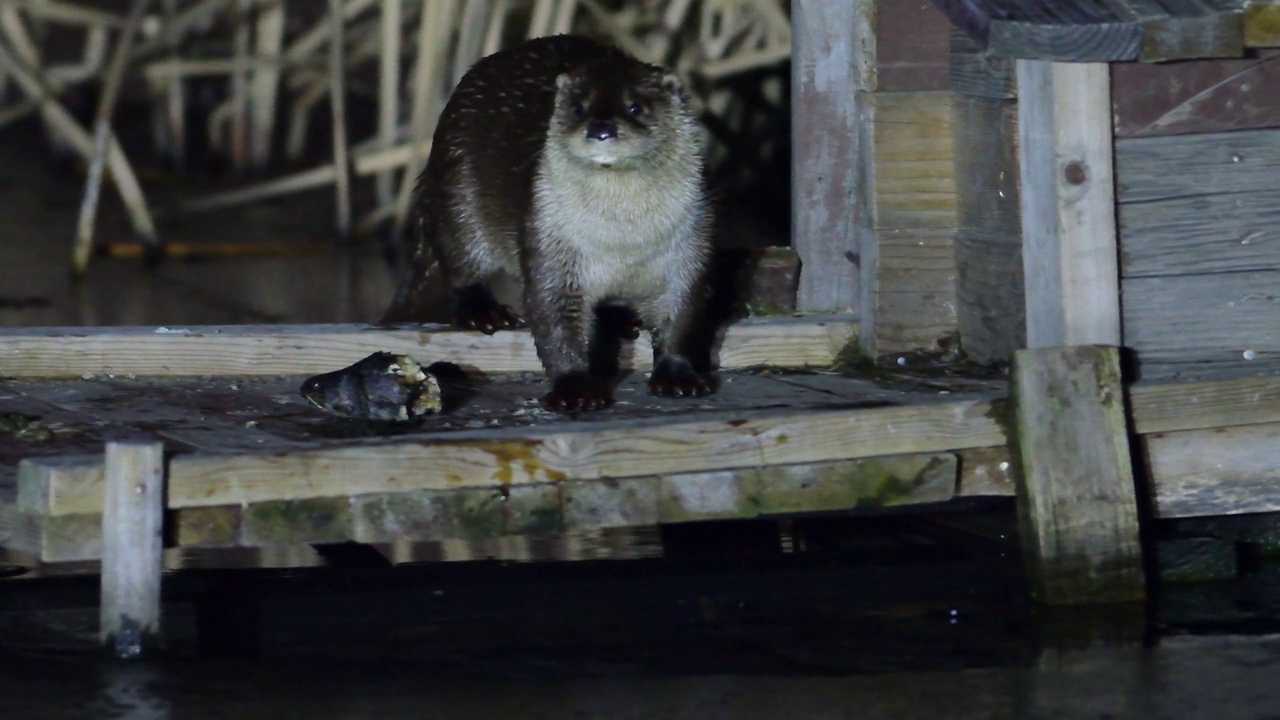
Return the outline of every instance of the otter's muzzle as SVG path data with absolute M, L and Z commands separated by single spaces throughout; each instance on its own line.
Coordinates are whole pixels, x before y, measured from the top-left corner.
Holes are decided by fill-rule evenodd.
M 618 128 L 616 123 L 607 121 L 595 121 L 588 123 L 586 129 L 586 134 L 589 139 L 602 141 L 617 138 L 618 132 Z

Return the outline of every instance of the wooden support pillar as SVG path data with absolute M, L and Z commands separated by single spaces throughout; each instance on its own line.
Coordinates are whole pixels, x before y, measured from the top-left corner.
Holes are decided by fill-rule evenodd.
M 1142 600 L 1145 592 L 1136 495 L 1128 441 L 1118 348 L 1098 346 L 1022 349 L 1015 354 L 1012 379 L 1015 404 L 1014 450 L 1019 462 L 1018 506 L 1023 545 L 1034 594 L 1046 604 L 1078 604 Z
M 329 0 L 329 15 L 331 26 L 328 55 L 330 98 L 332 125 L 334 165 L 336 175 L 335 196 L 335 223 L 338 236 L 344 242 L 351 238 L 351 174 L 346 123 L 346 100 L 345 23 L 342 0 Z
M 824 0 L 792 0 L 792 244 L 802 262 L 797 301 L 801 311 L 851 311 L 860 314 L 864 337 L 873 323 L 873 303 L 867 303 L 864 268 L 875 268 L 875 247 L 868 200 L 870 129 L 869 115 L 859 104 L 859 93 L 873 84 L 871 59 L 875 53 L 874 0 L 831 2 Z
M 153 652 L 159 645 L 160 621 L 160 590 L 162 567 L 162 530 L 165 504 L 163 442 L 109 442 L 106 447 L 105 494 L 102 521 L 103 536 L 100 611 L 100 639 L 107 651 L 121 659 L 137 658 Z
M 1058 63 L 1020 59 L 1016 65 L 1019 102 L 1018 106 L 1024 274 L 1026 286 L 1027 346 L 1032 348 L 1082 344 L 1120 345 L 1119 277 L 1112 156 L 1112 132 L 1109 65 L 1102 63 Z

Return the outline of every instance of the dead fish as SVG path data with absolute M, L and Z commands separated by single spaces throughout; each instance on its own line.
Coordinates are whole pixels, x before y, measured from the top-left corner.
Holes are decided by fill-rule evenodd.
M 407 421 L 438 412 L 443 408 L 439 380 L 408 355 L 398 355 L 388 352 L 377 352 L 346 368 L 314 376 L 304 381 L 300 389 L 302 397 L 321 410 L 350 418 L 379 421 Z

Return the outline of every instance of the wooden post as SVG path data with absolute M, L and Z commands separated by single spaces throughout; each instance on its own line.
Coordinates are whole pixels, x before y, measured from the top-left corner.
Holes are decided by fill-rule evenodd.
M 92 248 L 92 239 L 97 210 L 102 178 L 109 150 L 108 144 L 112 136 L 111 123 L 119 90 L 130 54 L 130 49 L 145 12 L 151 4 L 151 0 L 134 0 L 125 28 L 118 39 L 96 112 L 93 140 L 85 191 L 81 206 L 73 254 L 73 272 L 81 275 L 87 268 Z M 154 245 L 155 237 L 142 238 L 149 244 Z
M 1020 465 L 1018 501 L 1023 543 L 1034 593 L 1046 604 L 1075 604 L 1142 600 L 1145 591 L 1134 480 L 1128 438 L 1117 347 L 1078 346 L 1019 350 L 1015 355 L 1012 378 L 1016 417 L 1012 442 Z
M 379 72 L 379 96 L 378 135 L 381 148 L 391 147 L 395 142 L 398 123 L 402 26 L 402 0 L 383 0 L 380 19 L 381 45 Z M 376 197 L 379 207 L 394 202 L 394 171 L 384 171 L 376 176 Z
M 345 40 L 342 0 L 329 0 L 331 33 L 329 41 L 330 104 L 332 113 L 334 166 L 336 173 L 336 228 L 339 236 L 344 242 L 350 238 L 351 228 L 351 176 L 348 154 L 346 121 L 344 44 Z
M 103 545 L 102 555 L 100 615 L 100 638 L 107 651 L 122 659 L 138 658 L 153 651 L 159 644 L 160 620 L 160 591 L 162 564 L 162 533 L 164 509 L 164 471 L 163 442 L 109 442 L 106 447 L 105 495 L 102 519 Z
M 1119 278 L 1112 158 L 1112 119 L 1109 66 L 1104 63 L 1056 63 L 1020 59 L 1017 64 L 1023 251 L 1027 307 L 1027 346 L 1031 348 L 1081 344 L 1120 345 Z
M 873 89 L 872 58 L 875 52 L 874 1 L 830 2 L 823 0 L 792 0 L 792 145 L 792 243 L 802 263 L 796 306 L 802 311 L 850 311 L 860 314 L 864 336 L 871 336 L 873 304 L 863 299 L 875 287 L 864 287 L 863 268 L 875 268 L 876 249 L 866 190 L 869 180 L 870 123 L 859 101 L 859 91 Z

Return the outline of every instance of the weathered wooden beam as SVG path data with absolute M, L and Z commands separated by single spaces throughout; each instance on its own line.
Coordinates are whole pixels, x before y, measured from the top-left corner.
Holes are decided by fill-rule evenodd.
M 1280 104 L 1274 94 L 1257 90 L 1280 85 L 1280 62 L 1276 62 L 1277 50 L 1264 50 L 1243 59 L 1180 63 L 1134 63 L 1113 65 L 1113 96 L 1116 138 L 1172 135 L 1187 135 L 1280 127 Z
M 1113 179 L 1109 66 L 1097 63 L 1075 64 L 1020 60 L 1016 68 L 1019 92 L 1018 119 L 1024 266 L 1026 287 L 1027 345 L 1033 347 L 1120 343 L 1119 284 Z
M 797 301 L 800 310 L 859 313 L 864 327 L 874 327 L 874 319 L 868 315 L 865 267 L 875 268 L 876 245 L 869 214 L 869 162 L 871 133 L 858 93 L 873 88 L 872 67 L 875 55 L 874 0 L 834 3 L 817 0 L 798 0 L 792 4 L 792 199 L 792 245 L 801 257 L 802 266 Z
M 127 327 L 0 329 L 0 355 L 4 361 L 4 375 L 14 378 L 67 378 L 101 374 L 159 376 L 316 374 L 344 367 L 376 351 L 407 353 L 425 363 L 449 361 L 484 372 L 539 372 L 541 368 L 531 336 L 526 331 L 500 332 L 490 336 L 438 326 L 385 330 L 367 325 L 305 325 L 301 326 L 198 326 L 177 328 Z M 719 367 L 831 365 L 855 337 L 858 328 L 849 315 L 748 319 L 728 326 L 718 351 Z M 647 368 L 653 360 L 647 336 L 633 344 L 632 367 Z
M 1275 448 L 1280 446 L 1280 424 L 1269 424 L 1154 434 L 1144 437 L 1142 443 L 1154 485 L 1155 510 L 1158 517 L 1178 517 L 1269 512 L 1280 511 L 1280 467 L 1277 463 Z
M 1246 0 L 1244 11 L 1244 40 L 1246 45 L 1250 47 L 1280 47 L 1280 1 L 1274 0 Z
M 1150 379 L 1170 378 L 1201 379 L 1217 374 L 1273 371 L 1280 366 L 1280 305 L 1275 294 L 1280 278 L 1280 270 L 1129 278 L 1124 281 L 1124 341 L 1139 357 L 1142 377 Z
M 1017 118 L 1018 107 L 1015 99 L 959 94 L 955 98 L 956 128 L 954 160 L 958 199 L 958 227 L 955 248 L 957 275 L 957 310 L 960 345 L 968 357 L 980 363 L 1009 362 L 1014 351 L 1026 345 L 1026 320 L 1021 215 L 1021 200 Z M 1005 93 L 1003 82 L 973 88 L 989 95 Z M 962 55 L 953 51 L 953 64 L 967 63 Z M 1012 94 L 1012 70 L 1010 66 L 1007 93 Z
M 1093 346 L 1023 349 L 1015 355 L 1012 380 L 1015 405 L 1015 445 L 1020 471 L 1018 495 L 1022 538 L 1035 595 L 1048 605 L 1141 600 L 1144 596 L 1142 553 L 1133 469 L 1129 449 L 1118 349 Z
M 1140 434 L 1166 433 L 1190 430 L 1203 430 L 1280 422 L 1280 379 L 1273 377 L 1253 377 L 1240 379 L 1192 382 L 1138 383 L 1129 388 L 1129 402 L 1134 419 L 1135 431 Z
M 102 554 L 100 616 L 100 641 L 110 654 L 121 659 L 133 659 L 152 654 L 158 648 L 160 633 L 160 590 L 162 570 L 162 533 L 165 508 L 164 485 L 164 447 L 161 442 L 109 442 L 106 447 L 105 460 L 104 506 L 101 519 Z
M 945 502 L 956 495 L 958 464 L 952 453 L 927 453 L 780 466 L 517 485 L 506 487 L 459 487 L 264 501 L 218 507 L 173 509 L 170 513 L 175 547 L 257 547 L 351 541 L 377 543 L 491 539 L 720 519 L 746 519 L 763 516 L 878 508 Z M 17 548 L 45 562 L 89 561 L 100 558 L 104 545 L 87 539 L 81 530 L 102 525 L 100 512 L 39 517 L 23 513 L 18 515 L 28 531 Z
M 1070 62 L 1158 61 L 1215 57 L 1239 57 L 1244 52 L 1244 25 L 1239 4 L 1225 0 L 1110 0 L 1106 2 L 1064 3 L 1057 0 L 1021 0 L 1013 3 L 1000 0 L 934 0 L 934 4 L 990 54 L 1002 57 Z
M 495 488 L 571 480 L 590 480 L 861 459 L 875 456 L 943 452 L 1003 444 L 1005 435 L 989 404 L 979 400 L 910 406 L 798 412 L 719 413 L 716 417 L 683 423 L 662 420 L 578 422 L 571 430 L 516 429 L 497 431 L 449 432 L 416 436 L 412 442 L 383 441 L 331 447 L 309 447 L 261 455 L 205 454 L 177 455 L 169 461 L 168 502 L 171 508 L 222 506 L 243 503 L 339 497 L 358 494 L 477 486 Z M 20 470 L 17 502 L 21 511 L 35 515 L 58 515 L 101 512 L 102 468 L 96 460 L 67 457 L 23 460 Z

